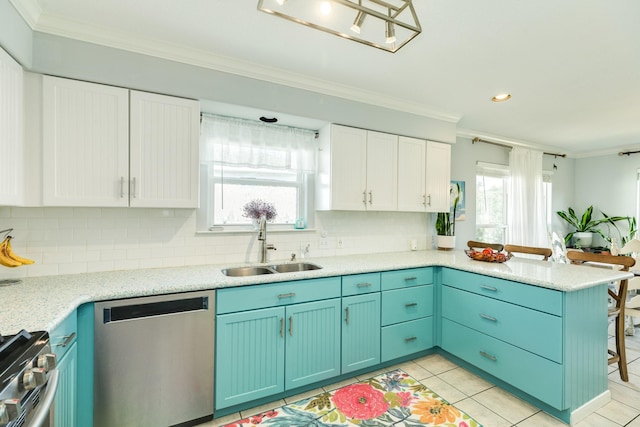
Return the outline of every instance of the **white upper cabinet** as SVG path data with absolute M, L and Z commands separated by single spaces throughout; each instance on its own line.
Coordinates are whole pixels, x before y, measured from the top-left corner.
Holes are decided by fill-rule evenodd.
M 149 207 L 171 208 L 176 207 L 198 207 L 198 144 L 199 102 L 133 91 L 121 88 L 47 76 L 43 77 L 43 202 L 44 206 Z
M 398 211 L 430 212 L 447 212 L 449 208 L 449 199 L 451 148 L 449 144 L 440 143 L 405 137 L 399 137 L 398 158 Z
M 137 207 L 157 207 L 194 208 L 198 207 L 199 187 L 199 117 L 200 111 L 199 102 L 190 100 L 143 92 L 130 91 L 130 181 L 131 185 L 130 204 Z
M 427 141 L 426 150 L 426 186 L 425 190 L 426 198 L 426 212 L 449 212 L 450 208 L 450 191 L 451 169 L 451 147 L 449 144 Z
M 398 144 L 398 211 L 421 212 L 426 211 L 426 205 L 425 174 L 426 166 L 425 162 L 426 154 L 426 141 L 418 139 L 400 136 Z
M 2 158 L 2 167 L 0 167 L 0 205 L 11 206 L 20 205 L 23 200 L 23 132 L 24 127 L 23 114 L 24 91 L 23 82 L 23 68 L 0 47 L 0 151 Z
M 129 114 L 128 90 L 121 88 L 47 76 L 43 80 L 43 206 L 89 206 L 93 207 L 128 206 L 129 156 L 128 152 Z
M 337 125 L 330 125 L 321 131 L 316 195 L 317 201 L 316 210 L 397 210 L 397 136 Z

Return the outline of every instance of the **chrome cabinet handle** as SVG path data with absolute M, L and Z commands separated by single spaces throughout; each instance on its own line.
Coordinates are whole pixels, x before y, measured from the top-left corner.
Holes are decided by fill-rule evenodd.
M 426 194 L 423 194 L 423 203 L 422 201 L 423 206 L 427 207 L 425 206 L 427 206 L 427 201 L 426 203 L 427 197 L 426 199 Z
M 480 316 L 485 319 L 495 322 L 497 322 L 497 318 L 481 313 L 480 312 Z
M 289 318 L 289 324 L 290 322 L 289 329 L 289 333 L 291 337 L 293 334 L 293 318 L 291 315 Z
M 363 200 L 362 200 L 365 206 L 366 206 L 367 203 L 366 198 L 366 188 L 363 192 Z
M 370 283 L 362 282 L 364 283 L 359 283 L 355 286 L 359 287 L 359 288 L 372 286 L 372 284 Z
M 124 198 L 124 177 L 121 177 L 120 182 L 120 197 L 123 198 Z
M 369 191 L 369 204 L 372 205 L 372 191 Z
M 487 290 L 494 292 L 498 291 L 497 290 L 497 288 L 490 286 L 485 285 L 481 285 L 481 288 Z
M 431 194 L 429 194 L 428 197 L 428 206 L 431 206 Z
M 297 294 L 295 293 L 288 293 L 284 294 L 279 294 L 278 297 L 279 299 L 290 298 L 294 297 Z
M 136 179 L 137 178 L 133 177 L 132 182 L 131 196 L 132 198 L 136 198 Z
M 483 351 L 479 351 L 480 355 L 492 361 L 497 361 L 497 358 L 494 356 L 490 354 Z
M 404 281 L 410 281 L 415 280 L 418 278 L 414 276 L 411 277 L 408 277 L 404 278 Z
M 408 307 L 413 307 L 418 305 L 417 303 L 413 302 L 414 303 L 409 303 L 405 304 L 405 307 L 410 308 Z
M 346 307 L 345 310 L 345 324 L 349 325 L 349 307 Z
M 417 337 L 414 336 L 412 337 L 405 338 L 405 342 L 409 342 L 417 340 Z
M 284 337 L 284 321 L 285 323 L 284 317 L 280 319 L 280 333 L 281 337 Z
M 70 335 L 62 337 L 63 339 L 63 341 L 61 342 L 56 344 L 57 347 L 66 347 L 72 342 L 76 335 L 76 332 L 74 332 L 70 334 Z

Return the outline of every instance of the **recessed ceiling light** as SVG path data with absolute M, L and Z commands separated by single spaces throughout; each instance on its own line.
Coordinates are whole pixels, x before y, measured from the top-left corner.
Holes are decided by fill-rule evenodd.
M 494 102 L 503 102 L 509 100 L 512 96 L 511 94 L 507 93 L 502 93 L 494 96 L 493 96 L 491 100 Z

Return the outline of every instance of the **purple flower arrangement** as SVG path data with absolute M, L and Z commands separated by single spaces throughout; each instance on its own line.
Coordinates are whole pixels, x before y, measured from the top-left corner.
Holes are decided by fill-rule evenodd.
M 260 199 L 254 199 L 247 203 L 243 207 L 243 216 L 249 218 L 258 220 L 263 216 L 265 216 L 266 220 L 270 222 L 274 220 L 277 216 L 277 212 L 275 208 L 271 203 L 264 201 Z

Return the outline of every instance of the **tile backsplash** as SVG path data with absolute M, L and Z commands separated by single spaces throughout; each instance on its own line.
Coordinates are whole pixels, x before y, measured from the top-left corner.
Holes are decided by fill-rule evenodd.
M 79 208 L 28 208 L 0 207 L 0 230 L 13 228 L 12 247 L 18 255 L 35 260 L 35 264 L 14 268 L 0 267 L 0 279 L 121 270 L 229 263 L 257 262 L 259 249 L 256 232 L 224 232 L 196 233 L 196 211 L 192 209 Z M 269 260 L 288 260 L 294 252 L 299 260 L 305 248 L 309 246 L 308 258 L 380 252 L 393 252 L 410 250 L 410 240 L 417 240 L 418 249 L 432 248 L 432 215 L 421 213 L 373 212 L 339 212 L 316 212 L 315 229 L 288 231 L 269 230 L 268 241 L 276 246 L 277 251 L 269 251 Z

